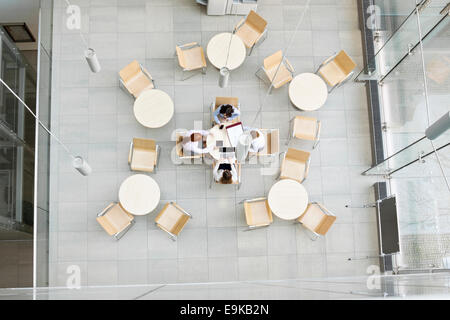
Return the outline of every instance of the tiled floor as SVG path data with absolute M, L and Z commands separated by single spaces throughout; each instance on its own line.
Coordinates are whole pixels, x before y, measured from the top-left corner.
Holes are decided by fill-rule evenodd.
M 174 53 L 175 45 L 198 40 L 205 48 L 209 39 L 218 32 L 229 31 L 241 17 L 223 16 L 207 16 L 204 8 L 189 0 L 118 0 L 114 1 L 88 0 L 70 1 L 81 6 L 83 34 L 98 54 L 103 68 L 99 74 L 90 73 L 82 57 L 80 35 L 65 28 L 64 1 L 57 0 L 55 5 L 52 128 L 74 153 L 85 156 L 93 168 L 92 176 L 84 177 L 76 173 L 70 166 L 69 158 L 55 146 L 52 151 L 50 263 L 50 285 L 66 285 L 67 267 L 74 264 L 80 267 L 82 285 L 94 285 L 224 281 L 305 278 L 364 274 L 368 265 L 377 264 L 377 259 L 347 261 L 352 256 L 373 256 L 377 251 L 377 237 L 374 211 L 369 209 L 345 209 L 346 204 L 358 205 L 372 200 L 371 186 L 375 180 L 359 175 L 371 165 L 369 130 L 365 89 L 361 84 L 350 83 L 331 94 L 326 105 L 318 112 L 300 112 L 289 103 L 287 87 L 276 90 L 266 99 L 266 85 L 260 82 L 254 74 L 264 57 L 287 47 L 306 1 L 272 0 L 259 1 L 258 12 L 268 20 L 269 37 L 231 76 L 230 86 L 222 90 L 218 86 L 218 71 L 209 64 L 206 76 L 198 75 L 183 82 Z M 312 242 L 301 227 L 276 219 L 270 228 L 243 233 L 246 225 L 241 200 L 266 195 L 277 176 L 263 176 L 258 165 L 243 166 L 242 188 L 238 191 L 228 185 L 208 188 L 210 169 L 205 166 L 175 166 L 169 158 L 174 146 L 171 135 L 176 128 L 193 128 L 196 121 L 202 121 L 204 129 L 208 127 L 209 107 L 215 96 L 237 96 L 241 101 L 243 121 L 248 124 L 256 118 L 255 125 L 264 128 L 280 128 L 284 150 L 289 119 L 298 114 L 317 116 L 323 123 L 322 141 L 312 156 L 312 167 L 305 185 L 312 200 L 320 201 L 337 215 L 337 222 L 324 239 Z M 95 219 L 97 213 L 112 201 L 116 201 L 120 183 L 132 173 L 127 164 L 128 145 L 133 137 L 155 138 L 162 147 L 160 170 L 151 176 L 159 183 L 161 190 L 161 205 L 146 217 L 137 217 L 135 226 L 119 241 L 115 242 L 100 228 Z M 362 56 L 356 1 L 313 0 L 299 31 L 288 51 L 288 57 L 298 73 L 312 71 L 326 57 L 343 48 L 361 65 Z M 175 114 L 171 122 L 161 129 L 145 129 L 135 119 L 132 112 L 133 101 L 118 87 L 118 71 L 133 59 L 137 59 L 151 72 L 158 88 L 168 93 L 175 101 Z M 194 216 L 175 243 L 153 225 L 154 218 L 163 204 L 173 199 Z M 301 143 L 292 141 L 292 147 L 305 148 Z M 261 103 L 263 112 L 256 116 Z

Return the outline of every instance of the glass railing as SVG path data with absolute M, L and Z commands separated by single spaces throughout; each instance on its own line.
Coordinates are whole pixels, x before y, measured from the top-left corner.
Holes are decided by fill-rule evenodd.
M 35 121 L 31 113 L 19 102 L 18 97 L 28 105 L 31 111 L 36 112 L 36 71 L 7 35 L 4 29 L 0 26 L 0 78 L 4 81 L 0 83 L 0 223 L 0 252 L 7 252 L 6 259 L 0 259 L 0 263 L 2 271 L 0 275 L 0 287 L 11 286 L 28 286 L 32 285 L 33 234 L 34 214 L 33 210 L 34 198 Z

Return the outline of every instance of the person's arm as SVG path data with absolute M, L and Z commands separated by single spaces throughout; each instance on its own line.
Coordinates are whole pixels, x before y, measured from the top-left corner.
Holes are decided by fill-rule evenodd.
M 231 117 L 229 118 L 228 119 L 228 120 L 232 120 L 240 116 L 240 110 L 234 107 L 233 106 L 234 111 Z
M 220 124 L 221 123 L 218 117 L 218 115 L 220 111 L 220 107 L 218 108 L 214 111 L 214 119 L 217 124 Z
M 238 182 L 238 174 L 236 168 L 236 164 L 232 164 L 231 167 L 232 169 L 231 170 L 233 182 L 236 183 Z
M 215 165 L 215 166 L 213 170 L 213 176 L 215 180 L 215 181 L 219 181 L 220 179 L 219 170 L 218 170 L 220 163 L 221 162 L 217 162 Z

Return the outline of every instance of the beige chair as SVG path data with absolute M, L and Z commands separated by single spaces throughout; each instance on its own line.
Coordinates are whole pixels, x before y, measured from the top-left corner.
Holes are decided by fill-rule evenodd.
M 307 178 L 309 172 L 310 160 L 310 153 L 300 150 L 289 148 L 285 154 L 281 166 L 280 179 L 290 179 L 295 180 L 301 183 Z
M 239 100 L 237 97 L 216 97 L 215 102 L 212 103 L 211 108 L 211 118 L 212 126 L 215 126 L 216 124 L 214 120 L 214 113 L 216 109 L 220 106 L 225 104 L 229 104 L 238 109 L 240 109 L 240 105 Z M 229 123 L 235 123 L 240 122 L 240 117 L 238 117 L 234 119 Z
M 356 63 L 348 56 L 346 52 L 342 50 L 337 54 L 329 58 L 322 63 L 319 67 L 316 73 L 320 75 L 326 82 L 331 88 L 330 88 L 329 92 L 333 91 L 335 88 L 339 87 L 349 80 L 352 76 L 356 67 Z
M 193 163 L 196 161 L 201 161 L 203 157 L 203 155 L 186 154 L 183 149 L 183 140 L 186 133 L 187 132 L 176 132 L 176 154 L 177 158 L 181 164 L 188 163 L 186 162 Z
M 245 45 L 249 50 L 248 56 L 250 55 L 255 47 L 260 45 L 267 37 L 267 21 L 257 14 L 255 11 L 251 10 L 247 16 L 238 23 L 234 29 L 235 34 L 241 38 Z
M 241 163 L 238 163 L 236 160 L 235 164 L 238 177 L 238 181 L 236 182 L 234 182 L 230 185 L 234 185 L 237 186 L 238 191 L 239 190 L 241 185 Z M 216 164 L 217 163 L 213 163 L 212 165 L 211 174 L 210 187 L 209 185 L 210 190 L 212 187 L 212 183 L 213 181 L 218 184 L 222 184 L 219 182 L 215 181 L 213 173 L 214 168 Z
M 155 88 L 154 82 L 151 76 L 147 70 L 140 64 L 135 60 L 132 62 L 119 72 L 121 88 L 122 87 L 125 89 L 136 99 L 142 92 L 146 90 Z
M 155 224 L 161 229 L 169 234 L 171 239 L 175 241 L 182 230 L 186 224 L 193 216 L 187 212 L 175 203 L 171 202 L 165 205 L 162 210 L 155 219 Z
M 257 77 L 271 85 L 271 91 L 273 87 L 274 88 L 279 88 L 293 80 L 295 70 L 294 69 L 287 58 L 283 59 L 283 55 L 281 50 L 274 54 L 264 59 L 263 66 L 258 69 L 256 73 Z
M 246 221 L 249 227 L 249 230 L 252 230 L 263 227 L 266 227 L 272 224 L 273 222 L 272 212 L 269 206 L 267 198 L 257 198 L 259 199 L 248 200 L 244 201 L 244 206 Z
M 289 138 L 287 144 L 288 146 L 293 137 L 294 138 L 304 140 L 314 141 L 313 149 L 315 149 L 320 141 L 321 123 L 320 121 L 314 118 L 299 116 L 297 116 L 291 120 L 292 133 Z
M 128 162 L 130 166 L 131 170 L 136 171 L 151 172 L 155 172 L 159 161 L 160 151 L 160 146 L 156 144 L 156 140 L 146 139 L 133 138 L 133 140 L 130 146 Z
M 280 153 L 280 148 L 279 129 L 260 129 L 263 134 L 265 138 L 266 143 L 264 149 L 257 153 L 249 153 L 249 156 L 268 157 L 273 157 Z
M 190 76 L 186 76 L 189 72 L 197 70 L 201 70 L 204 75 L 206 72 L 207 65 L 203 49 L 197 42 L 191 43 L 179 46 L 176 46 L 176 51 L 178 58 L 179 65 L 183 68 L 183 81 L 195 75 L 193 72 Z
M 98 222 L 108 234 L 118 240 L 128 231 L 135 222 L 134 217 L 123 209 L 119 203 L 110 203 L 102 212 L 98 214 L 96 219 Z
M 317 237 L 311 240 L 316 240 L 318 237 L 323 236 L 327 233 L 336 220 L 336 216 L 329 211 L 322 205 L 316 202 L 311 202 L 308 206 L 304 213 L 296 220 Z

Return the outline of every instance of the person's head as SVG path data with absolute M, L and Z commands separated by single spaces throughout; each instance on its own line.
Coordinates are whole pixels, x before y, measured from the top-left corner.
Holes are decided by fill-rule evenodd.
M 252 139 L 257 139 L 260 135 L 258 131 L 254 130 L 252 130 L 251 133 Z
M 233 106 L 229 104 L 225 105 L 222 105 L 220 108 L 220 114 L 221 114 L 228 118 L 232 116 L 233 114 Z
M 202 140 L 202 135 L 199 133 L 193 133 L 192 135 L 191 133 L 190 140 L 192 142 L 194 142 Z
M 224 170 L 221 178 L 220 183 L 225 184 L 232 184 L 232 174 L 230 170 Z

